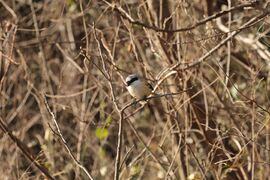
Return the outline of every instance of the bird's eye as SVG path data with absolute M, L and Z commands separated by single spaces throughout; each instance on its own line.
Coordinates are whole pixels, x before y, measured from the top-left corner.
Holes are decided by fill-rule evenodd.
M 128 87 L 130 85 L 135 81 L 138 80 L 138 77 L 133 77 L 128 81 L 126 82 Z

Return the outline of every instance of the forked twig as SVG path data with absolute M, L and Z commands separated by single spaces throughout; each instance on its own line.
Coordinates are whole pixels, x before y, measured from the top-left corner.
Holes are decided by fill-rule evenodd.
M 66 140 L 64 138 L 57 122 L 54 114 L 51 110 L 45 97 L 44 98 L 44 102 L 46 106 L 47 110 L 50 114 L 54 124 L 56 128 L 56 131 L 53 131 L 53 133 L 57 133 L 58 137 L 60 137 L 61 142 L 65 145 L 64 146 L 66 149 L 68 153 L 72 159 L 79 168 L 83 170 L 88 177 L 89 179 L 93 180 L 93 177 L 92 176 L 88 171 L 75 157 L 67 144 Z
M 104 2 L 111 7 L 115 11 L 123 18 L 127 20 L 129 23 L 144 27 L 144 28 L 151 29 L 158 32 L 171 33 L 181 32 L 188 31 L 195 29 L 195 28 L 208 22 L 221 16 L 236 10 L 242 9 L 248 7 L 254 7 L 257 3 L 257 1 L 253 1 L 248 3 L 239 5 L 225 10 L 221 11 L 206 18 L 198 21 L 196 22 L 192 25 L 188 27 L 177 29 L 167 29 L 159 28 L 159 27 L 146 24 L 143 22 L 136 20 L 135 20 L 122 8 L 121 7 L 114 4 L 112 4 L 105 0 L 102 1 Z
M 180 94 L 191 89 L 193 87 L 189 88 L 180 92 L 175 93 L 159 94 L 147 97 L 148 98 L 136 100 L 127 104 L 121 109 L 120 110 L 120 117 L 119 124 L 118 137 L 117 152 L 115 166 L 115 173 L 114 180 L 118 180 L 119 179 L 120 165 L 121 157 L 122 139 L 123 124 L 123 120 L 126 119 L 130 126 L 133 131 L 137 137 L 151 155 L 155 161 L 159 164 L 164 171 L 165 172 L 167 172 L 167 170 L 158 159 L 152 152 L 144 142 L 141 137 L 137 132 L 134 126 L 127 118 L 139 111 L 137 111 L 126 117 L 124 117 L 124 111 L 128 108 L 142 101 L 147 101 L 151 99 L 164 97 L 167 96 L 179 95 Z M 139 110 L 143 108 L 145 104 L 139 108 Z
M 53 180 L 54 180 L 53 176 L 48 172 L 47 168 L 40 164 L 37 160 L 34 154 L 32 154 L 25 144 L 22 142 L 15 136 L 13 134 L 9 129 L 0 116 L 0 129 L 9 136 L 12 140 L 18 147 L 27 158 L 43 173 L 48 179 Z

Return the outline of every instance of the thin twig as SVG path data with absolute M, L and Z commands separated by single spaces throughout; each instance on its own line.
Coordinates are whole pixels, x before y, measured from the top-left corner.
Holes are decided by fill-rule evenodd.
M 128 108 L 142 101 L 146 101 L 151 99 L 164 97 L 167 96 L 179 95 L 180 94 L 191 89 L 192 87 L 188 89 L 180 92 L 174 93 L 160 94 L 152 96 L 150 96 L 144 99 L 140 99 L 129 103 L 124 106 L 120 111 L 119 129 L 118 134 L 118 138 L 117 151 L 115 169 L 115 174 L 114 179 L 117 180 L 119 179 L 120 164 L 121 158 L 120 154 L 121 154 L 122 136 L 122 124 L 124 119 L 127 119 L 127 120 L 131 128 L 137 137 L 140 141 L 145 147 L 154 159 L 161 167 L 166 173 L 167 171 L 166 169 L 158 159 L 151 151 L 148 147 L 144 142 L 140 136 L 137 132 L 133 124 L 128 120 L 127 117 L 124 118 L 124 111 Z M 144 106 L 145 105 L 141 106 L 144 107 Z M 129 114 L 128 117 L 130 116 Z M 138 112 L 137 110 L 136 112 Z
M 57 132 L 58 136 L 59 136 L 61 141 L 64 145 L 64 146 L 66 149 L 68 153 L 72 159 L 79 168 L 83 170 L 90 180 L 93 180 L 93 177 L 92 176 L 88 171 L 75 157 L 69 147 L 64 137 L 63 136 L 61 131 L 57 122 L 54 114 L 51 110 L 45 97 L 44 98 L 44 102 L 46 106 L 47 110 L 50 114 L 57 131 L 52 131 L 55 133 Z
M 119 125 L 118 134 L 117 147 L 117 151 L 115 163 L 115 169 L 114 180 L 118 180 L 119 179 L 120 169 L 121 155 L 122 139 L 123 123 L 124 110 L 120 112 Z
M 149 25 L 137 20 L 135 20 L 121 7 L 114 4 L 112 4 L 105 0 L 102 1 L 104 2 L 111 7 L 115 11 L 123 18 L 127 20 L 128 20 L 129 23 L 141 26 L 145 28 L 151 29 L 158 32 L 171 33 L 181 32 L 185 31 L 189 31 L 201 25 L 204 25 L 205 23 L 217 18 L 228 13 L 236 10 L 243 9 L 247 7 L 254 7 L 257 3 L 257 1 L 253 1 L 249 3 L 239 5 L 219 12 L 202 20 L 197 21 L 197 22 L 192 25 L 188 27 L 177 29 L 172 30 L 168 29 L 163 29 L 156 26 Z
M 47 169 L 47 168 L 40 164 L 37 160 L 37 159 L 34 154 L 32 154 L 25 144 L 19 140 L 16 136 L 14 136 L 7 126 L 5 124 L 1 117 L 0 118 L 0 129 L 9 136 L 12 140 L 18 147 L 27 158 L 43 173 L 47 178 L 52 180 L 54 179 L 52 175 L 51 176 Z
M 229 77 L 230 72 L 230 68 L 231 56 L 231 42 L 229 41 L 227 41 L 227 56 L 228 54 L 227 61 L 226 69 L 226 73 Z M 228 27 L 229 31 L 232 31 L 231 30 L 232 13 L 230 11 L 228 14 Z M 228 8 L 231 8 L 231 0 L 227 0 L 228 4 Z M 225 77 L 225 84 L 227 88 L 228 81 L 228 77 Z M 229 37 L 230 33 L 230 32 L 228 34 Z
M 186 144 L 188 148 L 192 154 L 192 155 L 196 161 L 199 167 L 200 171 L 203 176 L 203 179 L 206 179 L 206 176 L 205 171 L 203 167 L 200 163 L 198 159 L 193 151 L 188 143 L 186 143 Z
M 67 60 L 68 61 L 73 65 L 74 68 L 75 66 L 75 70 L 76 69 L 82 74 L 84 74 L 85 73 L 83 69 L 74 61 L 72 57 L 70 57 L 68 53 L 64 51 L 64 49 L 58 44 L 60 43 L 56 43 L 56 46 Z
M 215 52 L 226 43 L 238 34 L 243 30 L 263 20 L 263 18 L 264 18 L 269 15 L 270 11 L 266 11 L 261 14 L 251 19 L 243 25 L 236 30 L 234 31 L 223 40 L 220 43 L 210 50 L 204 55 L 197 60 L 194 61 L 190 63 L 183 63 L 179 62 L 167 69 L 166 69 L 165 73 L 166 71 L 181 70 L 185 70 L 195 66 L 201 63 Z
M 107 80 L 109 85 L 113 103 L 119 115 L 119 123 L 117 147 L 117 151 L 115 163 L 115 170 L 114 179 L 117 180 L 119 179 L 120 169 L 121 154 L 122 144 L 122 139 L 123 123 L 124 109 L 123 111 L 121 110 L 120 109 L 116 101 L 114 90 L 112 84 L 112 80 L 111 76 L 108 71 L 106 67 L 105 61 L 103 56 L 102 47 L 100 41 L 97 36 L 95 26 L 95 24 L 93 24 L 93 31 L 94 37 L 98 45 L 98 49 L 100 54 L 101 62 L 102 60 L 103 71 L 100 68 L 100 71 L 104 72 L 103 74 Z

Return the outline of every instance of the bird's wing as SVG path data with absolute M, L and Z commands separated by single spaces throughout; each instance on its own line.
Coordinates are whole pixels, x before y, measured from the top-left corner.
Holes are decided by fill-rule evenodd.
M 153 88 L 151 84 L 147 82 L 146 81 L 146 85 L 152 90 L 153 90 Z

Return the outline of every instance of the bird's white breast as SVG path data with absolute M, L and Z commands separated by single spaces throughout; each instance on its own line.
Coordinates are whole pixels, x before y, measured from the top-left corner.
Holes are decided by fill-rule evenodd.
M 151 89 L 144 83 L 146 82 L 140 81 L 134 81 L 131 85 L 127 87 L 128 90 L 131 95 L 137 99 L 141 99 L 149 95 L 150 93 L 151 95 Z

